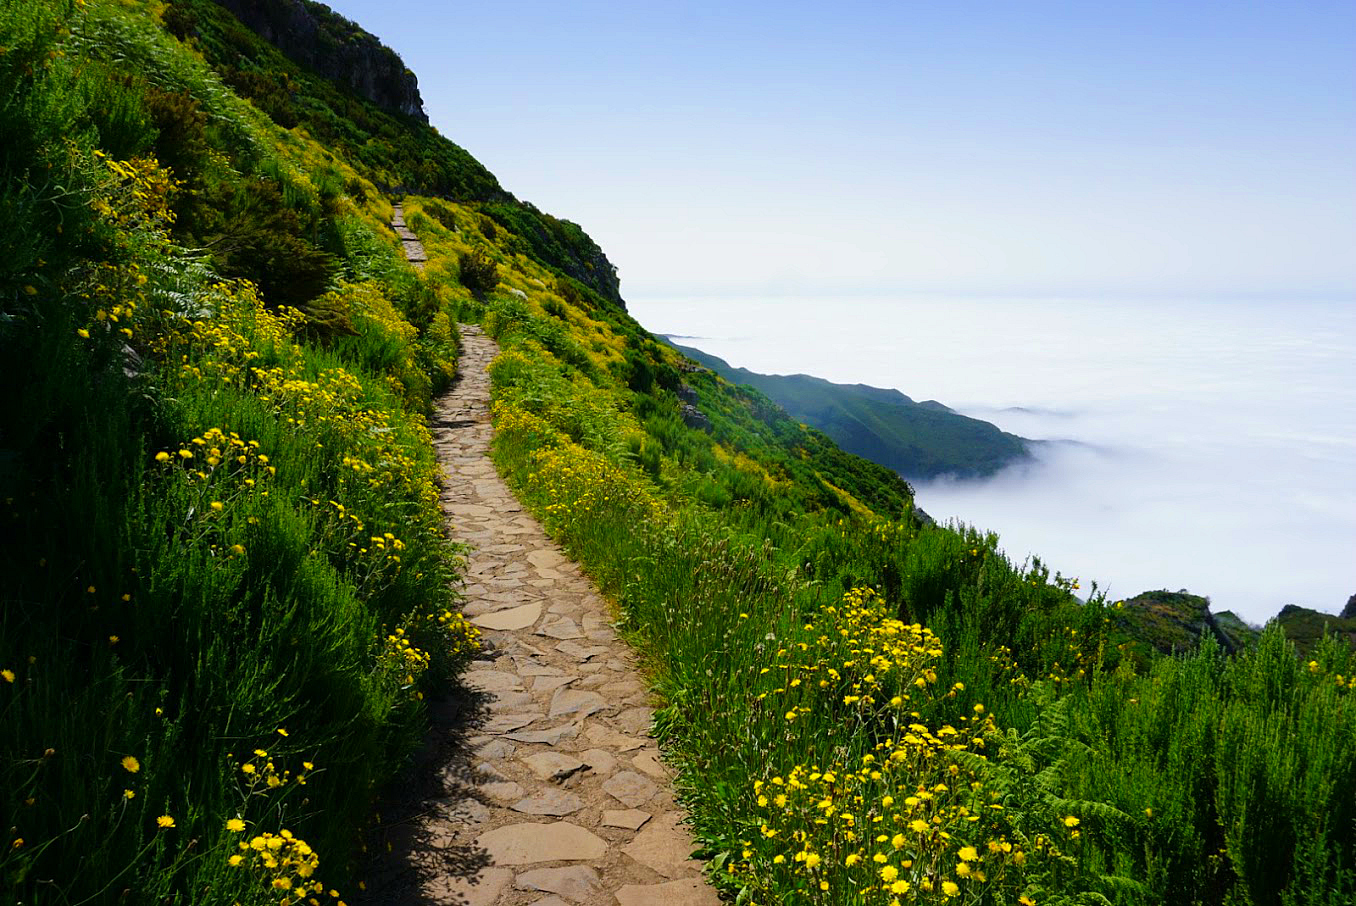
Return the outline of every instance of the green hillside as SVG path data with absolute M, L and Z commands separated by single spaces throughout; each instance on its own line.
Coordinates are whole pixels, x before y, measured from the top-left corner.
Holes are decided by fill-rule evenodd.
M 1296 646 L 1302 656 L 1306 656 L 1312 651 L 1328 636 L 1332 636 L 1356 647 L 1356 616 L 1329 614 L 1294 605 L 1286 605 L 1275 618 L 1275 621 Z
M 462 552 L 449 541 L 438 499 L 440 475 L 426 420 L 434 398 L 456 377 L 459 323 L 478 322 L 502 347 L 492 367 L 496 467 L 611 601 L 661 705 L 655 720 L 714 882 L 732 902 L 772 904 L 1345 904 L 1356 900 L 1356 656 L 1336 638 L 1317 638 L 1302 659 L 1276 624 L 1231 657 L 1212 639 L 1168 657 L 1135 649 L 1118 606 L 1042 562 L 1010 563 L 990 533 L 918 520 L 906 481 L 795 420 L 762 393 L 699 370 L 628 316 L 606 258 L 578 227 L 512 198 L 485 168 L 400 105 L 405 82 L 366 94 L 321 74 L 336 35 L 376 45 L 313 3 L 287 7 L 315 17 L 319 45 L 300 64 L 207 0 L 0 0 L 0 354 L 10 381 L 0 399 L 0 814 L 0 902 L 31 904 L 289 904 L 383 899 L 361 893 L 362 843 L 379 791 L 410 763 L 432 696 L 447 692 L 479 644 L 456 607 Z M 430 258 L 422 274 L 409 268 L 388 225 L 397 193 Z
M 985 477 L 1030 457 L 1027 440 L 1002 431 L 988 422 L 963 416 L 934 401 L 918 403 L 896 390 L 834 383 L 807 375 L 766 375 L 731 366 L 723 360 L 697 349 L 675 344 L 679 351 L 728 380 L 760 391 L 796 418 L 824 432 L 843 449 L 894 470 L 909 479 L 927 479 L 947 475 L 963 478 Z

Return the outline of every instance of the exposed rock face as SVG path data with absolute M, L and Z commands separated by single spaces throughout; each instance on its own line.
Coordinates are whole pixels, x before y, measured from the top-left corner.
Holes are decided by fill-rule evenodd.
M 1348 600 L 1341 614 L 1344 619 L 1356 619 L 1356 594 L 1353 594 Z
M 428 122 L 415 75 L 405 67 L 399 56 L 375 37 L 323 5 L 309 0 L 215 0 L 263 38 L 275 46 L 291 59 L 346 87 L 385 110 Z
M 709 432 L 712 427 L 709 418 L 694 405 L 690 403 L 683 403 L 681 407 L 681 416 L 685 424 L 689 427 L 695 428 Z

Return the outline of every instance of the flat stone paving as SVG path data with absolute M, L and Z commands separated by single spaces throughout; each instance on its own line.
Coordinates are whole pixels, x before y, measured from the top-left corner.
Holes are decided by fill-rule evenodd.
M 432 427 L 446 479 L 441 501 L 456 539 L 471 546 L 464 582 L 464 614 L 481 628 L 489 648 L 464 676 L 483 704 L 478 719 L 443 769 L 447 780 L 441 791 L 414 811 L 397 857 L 418 889 L 375 901 L 472 906 L 644 906 L 717 906 L 719 899 L 689 855 L 695 847 L 671 792 L 671 775 L 649 733 L 652 711 L 630 647 L 613 632 L 608 604 L 511 494 L 490 461 L 489 379 L 486 370 L 498 347 L 475 326 L 461 326 L 464 349 L 457 386 L 440 400 Z M 434 707 L 434 733 L 451 733 Z
M 407 259 L 416 270 L 422 271 L 428 259 L 426 252 L 417 235 L 406 227 L 403 215 L 403 206 L 396 203 L 391 225 L 393 230 L 401 240 L 402 248 Z

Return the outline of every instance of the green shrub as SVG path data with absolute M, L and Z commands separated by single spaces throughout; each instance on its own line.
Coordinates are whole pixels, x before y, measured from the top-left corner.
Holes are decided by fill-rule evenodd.
M 497 288 L 500 279 L 498 266 L 493 259 L 488 256 L 482 248 L 478 247 L 468 252 L 462 253 L 458 259 L 461 284 L 477 295 L 483 295 Z

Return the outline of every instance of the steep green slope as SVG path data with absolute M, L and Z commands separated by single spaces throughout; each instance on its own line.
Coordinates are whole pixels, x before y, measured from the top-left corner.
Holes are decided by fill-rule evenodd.
M 622 304 L 616 272 L 601 250 L 577 225 L 558 219 L 516 199 L 471 155 L 427 124 L 421 116 L 394 112 L 347 90 L 309 66 L 294 61 L 213 0 L 173 0 L 163 13 L 167 26 L 218 71 L 223 81 L 282 127 L 312 139 L 387 194 L 415 193 L 471 203 L 471 217 L 485 216 L 514 232 L 517 249 L 544 263 L 554 271 L 583 283 L 614 303 Z M 350 79 L 342 70 L 345 57 L 340 54 L 354 26 L 312 0 L 289 0 L 281 5 L 253 0 L 232 0 L 228 5 L 249 11 L 256 26 L 276 25 L 266 32 L 285 46 L 293 47 L 294 55 Z M 288 29 L 298 17 L 316 36 L 301 46 L 311 52 L 302 55 L 287 41 Z M 385 54 L 372 53 L 386 74 Z M 356 186 L 346 186 L 347 194 L 355 194 Z M 327 53 L 325 44 L 338 46 Z
M 571 437 L 597 444 L 638 468 L 665 493 L 699 501 L 714 509 L 733 507 L 751 518 L 789 515 L 809 511 L 844 515 L 870 508 L 884 515 L 903 517 L 912 511 L 912 494 L 907 484 L 892 471 L 843 451 L 822 433 L 804 427 L 761 395 L 694 368 L 677 351 L 655 339 L 617 305 L 521 253 L 514 234 L 474 219 L 472 207 L 434 199 L 410 197 L 406 202 L 406 220 L 420 235 L 430 256 L 429 279 L 456 279 L 464 256 L 479 249 L 498 267 L 498 290 L 483 297 L 484 319 L 502 337 L 514 337 L 531 346 L 532 355 L 522 359 L 520 383 L 538 397 L 532 410 L 563 420 Z M 685 401 L 680 395 L 697 397 L 704 428 L 694 428 L 684 420 Z
M 1325 636 L 1333 636 L 1356 648 L 1356 617 L 1333 615 L 1294 605 L 1286 605 L 1275 618 L 1275 621 L 1292 641 L 1303 656 L 1307 656 L 1315 649 Z
M 217 73 L 157 25 L 155 3 L 0 0 L 0 354 L 10 380 L 0 400 L 0 819 L 0 902 L 34 904 L 111 903 L 277 904 L 301 893 L 356 888 L 352 872 L 375 792 L 397 772 L 421 734 L 425 694 L 444 688 L 475 649 L 475 631 L 455 613 L 459 552 L 447 539 L 436 495 L 437 465 L 423 418 L 431 398 L 455 372 L 454 297 L 417 281 L 383 224 L 391 208 L 355 169 L 303 136 L 286 132 L 226 87 Z M 295 300 L 331 317 L 324 324 L 282 304 Z M 255 274 L 259 285 L 226 278 Z
M 1030 457 L 1027 440 L 1002 431 L 990 423 L 961 415 L 936 402 L 918 403 L 898 391 L 867 386 L 837 384 L 809 375 L 765 375 L 729 365 L 726 361 L 697 349 L 674 344 L 679 351 L 732 382 L 759 390 L 794 417 L 824 432 L 843 449 L 887 467 L 910 479 L 927 479 L 949 474 L 961 478 L 984 477 Z

